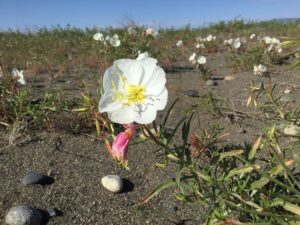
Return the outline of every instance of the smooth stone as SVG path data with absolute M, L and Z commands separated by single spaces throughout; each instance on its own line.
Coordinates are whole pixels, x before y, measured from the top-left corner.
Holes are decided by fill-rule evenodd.
M 50 217 L 57 217 L 59 214 L 58 210 L 54 208 L 49 208 L 47 209 L 47 213 L 48 213 Z
M 239 128 L 238 131 L 239 134 L 243 134 L 247 132 L 246 131 L 244 128 Z
M 292 100 L 289 96 L 281 96 L 279 100 L 282 102 L 288 102 Z
M 190 89 L 186 91 L 186 94 L 190 97 L 199 97 L 199 92 L 195 90 Z
M 26 205 L 20 205 L 9 210 L 9 211 L 6 216 L 6 223 L 10 225 L 40 225 L 42 221 L 42 216 L 40 212 L 36 209 Z
M 28 185 L 35 184 L 43 184 L 41 185 L 53 183 L 53 178 L 36 172 L 31 172 L 22 179 L 22 184 L 26 186 Z
M 224 77 L 224 80 L 229 81 L 231 81 L 235 79 L 235 77 L 230 75 L 228 75 Z
M 292 124 L 284 128 L 283 132 L 285 135 L 294 136 L 300 136 L 300 127 Z
M 101 184 L 102 182 L 103 187 L 112 192 L 117 193 L 122 191 L 123 187 L 123 180 L 120 176 L 116 175 L 106 175 L 108 176 L 104 176 L 101 180 Z
M 172 213 L 174 213 L 178 211 L 178 207 L 177 206 L 174 206 L 170 207 L 171 214 Z
M 206 81 L 205 84 L 207 86 L 213 86 L 217 85 L 217 82 L 213 80 L 210 79 Z

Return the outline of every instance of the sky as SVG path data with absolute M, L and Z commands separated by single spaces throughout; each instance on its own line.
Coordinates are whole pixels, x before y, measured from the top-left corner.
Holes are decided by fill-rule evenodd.
M 0 30 L 6 30 L 9 28 L 22 30 L 38 28 L 45 26 L 50 27 L 59 25 L 63 27 L 69 24 L 78 28 L 95 27 L 104 28 L 108 26 L 120 26 L 125 24 L 129 19 L 134 21 L 138 24 L 156 28 L 173 26 L 178 27 L 189 24 L 194 27 L 201 26 L 210 23 L 221 21 L 225 21 L 237 18 L 242 18 L 246 20 L 263 20 L 277 18 L 300 18 L 300 0 L 0 0 Z

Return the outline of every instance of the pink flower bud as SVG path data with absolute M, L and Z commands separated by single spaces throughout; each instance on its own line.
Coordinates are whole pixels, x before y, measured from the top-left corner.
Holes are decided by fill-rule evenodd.
M 119 133 L 113 143 L 112 148 L 112 156 L 119 161 L 123 162 L 127 162 L 128 158 L 128 147 L 132 137 L 127 131 Z

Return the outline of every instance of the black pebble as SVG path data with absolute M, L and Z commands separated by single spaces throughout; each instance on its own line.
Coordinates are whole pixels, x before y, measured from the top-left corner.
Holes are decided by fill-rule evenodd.
M 26 186 L 28 185 L 35 184 L 39 184 L 43 185 L 50 184 L 54 182 L 54 179 L 51 177 L 35 172 L 31 172 L 22 179 L 22 184 Z
M 53 208 L 48 208 L 47 211 L 50 217 L 55 217 L 59 216 L 59 213 L 57 209 Z
M 178 207 L 176 206 L 172 206 L 171 208 L 170 206 L 170 210 L 173 214 L 174 213 L 178 211 Z
M 190 89 L 186 91 L 186 94 L 190 97 L 199 97 L 199 92 L 195 90 Z

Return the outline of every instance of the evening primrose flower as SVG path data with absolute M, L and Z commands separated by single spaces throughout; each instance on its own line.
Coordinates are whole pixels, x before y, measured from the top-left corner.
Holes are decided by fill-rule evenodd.
M 153 38 L 157 38 L 159 36 L 159 32 L 153 28 L 148 28 L 146 31 L 146 36 L 152 36 Z
M 195 47 L 198 48 L 205 48 L 205 45 L 202 43 L 197 43 Z
M 109 43 L 114 47 L 119 47 L 121 44 L 121 42 L 118 35 L 116 33 L 114 36 L 109 38 Z
M 196 64 L 196 57 L 197 57 L 196 53 L 193 53 L 189 58 L 189 60 L 192 64 Z
M 266 66 L 262 64 L 258 64 L 260 65 L 254 65 L 254 74 L 257 75 L 263 75 L 267 70 Z
M 178 40 L 176 43 L 177 48 L 178 47 L 182 47 L 183 45 L 183 41 L 182 40 Z
M 99 32 L 99 33 L 94 34 L 93 37 L 94 40 L 103 42 L 104 40 L 104 35 L 103 34 Z
M 197 63 L 201 65 L 205 64 L 206 62 L 206 57 L 204 56 L 198 56 L 197 59 Z
M 252 40 L 256 37 L 256 33 L 255 35 L 254 33 L 250 35 L 250 39 Z
M 99 107 L 99 111 L 102 113 L 107 112 L 110 120 L 113 122 L 121 124 L 127 124 L 135 122 L 139 124 L 148 124 L 154 121 L 158 110 L 163 110 L 167 104 L 168 92 L 165 86 L 166 80 L 165 73 L 163 69 L 157 65 L 157 60 L 153 58 L 144 56 L 146 57 L 138 57 L 138 59 L 120 59 L 115 61 L 112 66 L 105 71 L 103 82 L 104 93 L 100 100 Z
M 15 80 L 16 78 L 16 81 L 22 85 L 25 85 L 26 83 L 25 79 L 24 78 L 24 72 L 23 70 L 19 71 L 18 69 L 14 68 L 12 71 L 12 75 Z
M 237 49 L 241 47 L 241 43 L 240 38 L 236 38 L 238 39 L 235 39 L 232 45 L 235 49 Z

